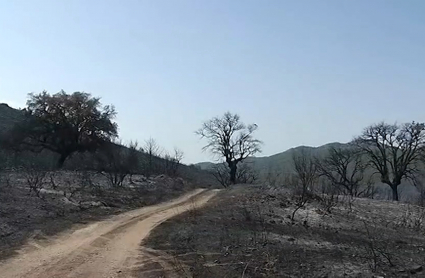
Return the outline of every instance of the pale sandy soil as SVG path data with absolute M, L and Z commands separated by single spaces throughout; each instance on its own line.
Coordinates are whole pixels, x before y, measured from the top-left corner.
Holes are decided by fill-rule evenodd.
M 162 261 L 161 256 L 156 255 L 154 250 L 140 247 L 140 243 L 148 236 L 157 225 L 174 216 L 189 210 L 202 206 L 216 194 L 218 190 L 210 190 L 198 189 L 172 201 L 123 213 L 106 220 L 98 222 L 82 227 L 64 232 L 46 241 L 39 242 L 31 241 L 18 251 L 18 255 L 0 263 L 0 276 L 6 278 L 15 278 L 20 277 L 33 278 L 74 277 L 143 277 L 142 269 L 146 269 L 145 265 L 154 261 L 167 269 L 167 260 Z

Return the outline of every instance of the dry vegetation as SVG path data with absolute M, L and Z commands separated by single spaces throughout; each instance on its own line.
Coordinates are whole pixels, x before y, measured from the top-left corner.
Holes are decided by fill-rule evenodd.
M 313 197 L 297 212 L 297 216 L 292 220 L 291 215 L 297 205 L 297 201 L 288 189 L 279 189 L 254 186 L 238 186 L 222 192 L 206 207 L 198 211 L 189 212 L 162 224 L 144 244 L 156 251 L 162 262 L 167 260 L 172 272 L 177 273 L 182 277 L 423 277 L 425 273 L 422 269 L 425 264 L 425 237 L 424 208 L 392 202 L 358 198 L 350 199 L 349 203 L 341 196 L 337 196 L 331 210 L 327 205 L 327 201 L 320 196 Z M 153 277 L 165 275 L 164 271 L 152 272 Z
M 178 196 L 195 187 L 181 178 L 172 178 L 162 175 L 146 178 L 140 175 L 133 175 L 131 179 L 127 176 L 120 186 L 112 186 L 107 175 L 101 173 L 84 171 L 63 171 L 49 172 L 42 170 L 32 169 L 18 172 L 6 171 L 0 172 L 0 258 L 8 257 L 14 254 L 15 250 L 29 239 L 36 239 L 41 240 L 66 229 L 75 224 L 85 224 L 90 221 L 98 220 L 104 217 L 138 207 L 154 204 Z
M 292 155 L 292 169 L 278 169 L 275 176 L 271 171 L 265 178 L 270 187 L 248 186 L 227 187 L 239 183 L 259 182 L 259 174 L 245 160 L 261 151 L 262 142 L 252 135 L 258 128 L 256 124 L 244 125 L 237 114 L 228 113 L 205 122 L 196 133 L 208 141 L 204 148 L 225 163 L 216 167 L 209 178 L 195 168 L 182 165 L 183 152 L 176 148 L 172 154 L 164 151 L 152 137 L 140 148 L 136 141 L 126 146 L 119 142 L 114 106 L 103 106 L 98 98 L 79 92 L 67 94 L 63 91 L 53 95 L 44 92 L 30 95 L 27 110 L 21 115 L 22 121 L 12 126 L 0 139 L 0 257 L 10 256 L 26 239 L 37 238 L 41 244 L 44 238 L 61 231 L 76 223 L 83 223 L 137 207 L 153 204 L 178 195 L 193 187 L 177 176 L 193 181 L 192 185 L 213 186 L 212 177 L 227 188 L 207 207 L 198 211 L 195 207 L 187 213 L 167 222 L 147 240 L 143 250 L 153 265 L 160 264 L 161 273 L 155 272 L 157 266 L 150 266 L 153 277 L 172 273 L 187 277 L 361 277 L 369 276 L 406 277 L 424 275 L 425 257 L 425 212 L 423 207 L 404 204 L 359 198 L 364 197 L 374 198 L 377 193 L 373 182 L 380 181 L 391 190 L 393 200 L 398 201 L 402 192 L 401 182 L 410 181 L 418 188 L 418 204 L 424 204 L 425 191 L 422 182 L 422 171 L 425 160 L 425 124 L 413 122 L 399 125 L 380 123 L 367 127 L 360 136 L 345 146 L 331 147 L 322 158 L 305 149 Z

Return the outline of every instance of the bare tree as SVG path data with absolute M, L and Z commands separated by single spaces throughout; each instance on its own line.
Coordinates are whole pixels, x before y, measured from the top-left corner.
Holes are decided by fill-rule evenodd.
M 145 154 L 146 154 L 144 166 L 145 166 L 145 173 L 147 177 L 151 176 L 154 173 L 155 169 L 155 159 L 160 156 L 161 152 L 160 153 L 160 148 L 158 144 L 155 139 L 151 138 L 149 138 L 149 139 L 145 141 L 145 145 L 142 149 Z
M 176 175 L 181 164 L 181 162 L 184 156 L 184 152 L 178 148 L 176 146 L 174 149 L 174 153 L 172 159 L 172 164 L 171 173 L 172 175 Z
M 400 125 L 394 124 L 387 124 L 382 122 L 377 124 L 369 126 L 364 130 L 362 135 L 352 141 L 367 155 L 369 164 L 381 178 L 381 182 L 390 186 L 392 190 L 393 200 L 399 201 L 398 188 L 403 179 L 415 181 L 419 172 L 419 164 L 425 143 L 425 124 L 413 122 Z
M 303 188 L 305 188 L 309 191 L 311 191 L 314 184 L 317 180 L 318 176 L 318 170 L 317 165 L 313 156 L 309 150 L 303 148 L 298 151 L 294 151 L 293 156 L 292 154 L 293 165 L 296 176 L 299 180 Z
M 133 175 L 138 173 L 140 169 L 140 152 L 137 141 L 131 141 L 128 146 L 128 155 L 127 160 L 129 168 L 129 173 L 130 183 L 133 183 L 132 177 Z
M 178 169 L 181 164 L 181 160 L 183 159 L 184 155 L 183 151 L 177 148 L 174 148 L 174 152 L 172 155 L 168 153 L 167 153 L 163 156 L 164 166 L 164 172 L 169 175 L 176 175 L 178 171 Z
M 208 140 L 208 144 L 202 148 L 205 150 L 209 150 L 214 155 L 223 158 L 229 167 L 230 181 L 234 185 L 237 181 L 237 168 L 239 163 L 243 161 L 248 157 L 253 155 L 261 151 L 260 147 L 262 142 L 254 138 L 253 134 L 257 129 L 257 125 L 255 124 L 246 125 L 240 121 L 239 115 L 228 112 L 221 117 L 216 117 L 204 123 L 200 129 L 196 132 L 197 135 Z
M 305 205 L 312 196 L 312 190 L 314 185 L 318 178 L 318 171 L 317 166 L 311 152 L 303 148 L 298 151 L 294 151 L 292 158 L 293 165 L 295 173 L 291 175 L 287 178 L 287 182 L 294 187 L 294 193 L 295 203 L 296 207 L 292 214 L 291 220 L 294 220 L 295 214 L 299 209 L 305 206 Z
M 351 146 L 347 147 L 330 147 L 328 153 L 324 158 L 316 160 L 317 169 L 320 176 L 325 177 L 331 184 L 333 186 L 337 188 L 345 194 L 347 194 L 353 197 L 357 197 L 363 194 L 368 188 L 367 186 L 363 186 L 365 179 L 365 172 L 367 168 L 367 164 L 362 159 L 362 152 L 354 147 Z
M 174 157 L 173 157 L 176 162 L 180 164 L 181 164 L 181 162 L 184 156 L 184 152 L 180 149 L 176 147 L 174 149 Z
M 230 175 L 228 169 L 228 168 L 225 163 L 222 163 L 214 165 L 210 171 L 217 181 L 225 188 L 227 188 L 230 184 Z

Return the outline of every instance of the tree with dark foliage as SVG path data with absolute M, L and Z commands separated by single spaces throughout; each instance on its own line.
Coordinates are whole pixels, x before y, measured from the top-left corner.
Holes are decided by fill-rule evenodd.
M 396 124 L 389 124 L 382 122 L 369 126 L 364 130 L 362 135 L 357 138 L 353 141 L 367 156 L 371 167 L 375 170 L 375 174 L 380 175 L 381 181 L 391 187 L 393 195 L 393 200 L 399 201 L 398 188 L 403 179 L 409 180 L 416 182 L 419 172 L 419 163 L 424 151 L 425 141 L 425 124 L 413 122 L 400 125 Z
M 246 125 L 240 121 L 239 115 L 228 112 L 221 117 L 216 117 L 204 123 L 200 129 L 196 132 L 197 135 L 208 140 L 208 144 L 202 148 L 205 150 L 210 150 L 212 154 L 220 157 L 224 157 L 226 163 L 230 170 L 230 183 L 235 184 L 237 180 L 237 171 L 238 163 L 242 162 L 248 157 L 253 155 L 261 151 L 260 147 L 262 142 L 254 138 L 253 134 L 257 129 L 257 125 L 255 124 Z
M 27 102 L 26 115 L 24 121 L 16 125 L 12 130 L 10 134 L 10 140 L 13 145 L 17 146 L 21 149 L 25 149 L 33 151 L 41 151 L 46 149 L 59 154 L 59 158 L 57 162 L 58 169 L 62 167 L 67 158 L 76 152 L 96 151 L 103 143 L 108 142 L 117 137 L 117 124 L 112 121 L 116 114 L 113 106 L 102 106 L 99 98 L 94 98 L 89 94 L 81 92 L 76 92 L 72 94 L 68 94 L 62 91 L 52 96 L 45 91 L 39 94 L 30 94 Z

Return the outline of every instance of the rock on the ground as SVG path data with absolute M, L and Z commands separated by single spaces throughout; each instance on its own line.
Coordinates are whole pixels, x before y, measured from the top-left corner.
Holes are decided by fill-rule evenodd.
M 423 266 L 419 265 L 415 265 L 411 266 L 408 268 L 410 273 L 413 274 L 419 273 L 419 272 L 423 271 Z

